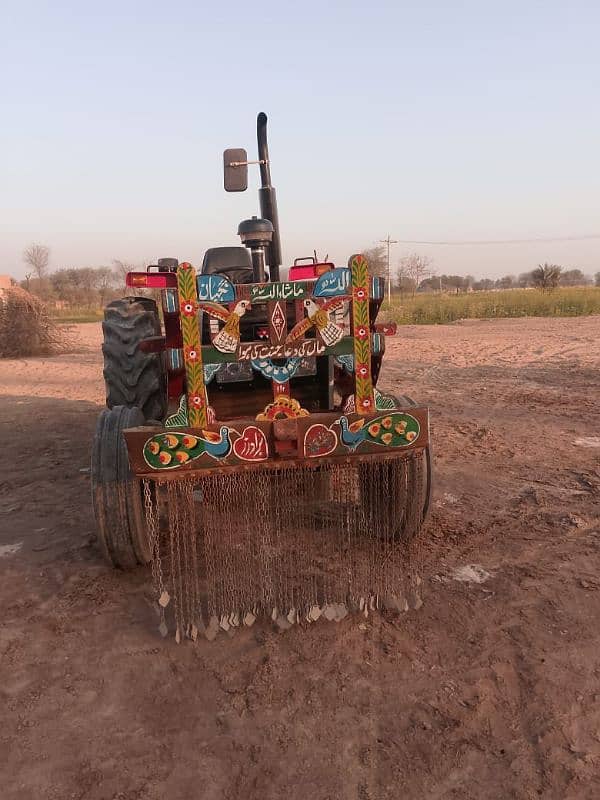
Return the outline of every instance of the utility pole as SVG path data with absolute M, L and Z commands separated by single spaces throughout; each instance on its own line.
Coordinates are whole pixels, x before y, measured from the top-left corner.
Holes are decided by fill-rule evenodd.
M 380 243 L 387 244 L 387 270 L 388 292 L 388 303 L 391 304 L 391 286 L 390 263 L 390 245 L 398 243 L 398 240 L 391 240 L 389 232 L 387 238 L 384 240 L 380 240 Z

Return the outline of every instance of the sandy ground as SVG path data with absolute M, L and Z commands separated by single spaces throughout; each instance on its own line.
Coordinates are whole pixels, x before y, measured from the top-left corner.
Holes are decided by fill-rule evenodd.
M 0 794 L 3 800 L 238 800 L 378 800 L 386 798 L 599 798 L 600 780 L 600 317 L 583 319 L 479 321 L 441 327 L 408 327 L 391 341 L 381 386 L 428 402 L 432 410 L 437 480 L 433 514 L 424 535 L 426 604 L 403 617 L 354 618 L 278 633 L 259 625 L 218 641 L 181 644 L 159 638 L 149 601 L 147 572 L 118 573 L 105 566 L 95 545 L 89 498 L 88 448 L 103 395 L 98 325 L 79 326 L 81 353 L 48 359 L 0 362 L 0 420 L 3 455 L 0 476 Z

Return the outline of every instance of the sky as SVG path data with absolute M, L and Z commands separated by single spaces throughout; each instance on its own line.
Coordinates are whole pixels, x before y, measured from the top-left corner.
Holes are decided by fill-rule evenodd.
M 0 273 L 24 277 L 23 249 L 35 241 L 51 248 L 51 268 L 106 265 L 114 259 L 143 263 L 168 255 L 199 264 L 206 247 L 235 244 L 238 221 L 258 212 L 258 168 L 252 168 L 248 193 L 225 194 L 222 179 L 222 149 L 243 146 L 256 158 L 256 113 L 268 113 L 272 178 L 277 190 L 285 265 L 316 250 L 342 266 L 350 255 L 385 239 L 438 241 L 495 240 L 600 235 L 600 5 L 595 1 L 521 1 L 317 2 L 206 3 L 202 0 L 37 2 L 0 0 L 2 47 L 0 53 Z M 477 246 L 393 245 L 391 261 L 413 251 L 432 257 L 437 272 L 493 277 L 526 271 L 547 260 L 593 273 L 600 270 L 600 238 L 579 241 Z

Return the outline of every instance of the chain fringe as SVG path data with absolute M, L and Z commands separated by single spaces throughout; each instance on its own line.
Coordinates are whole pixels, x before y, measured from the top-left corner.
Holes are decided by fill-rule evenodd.
M 252 625 L 259 616 L 269 617 L 282 629 L 321 618 L 340 622 L 350 611 L 367 615 L 381 608 L 403 611 L 420 606 L 419 552 L 413 539 L 420 526 L 425 487 L 422 460 L 413 456 L 387 460 L 315 467 L 281 466 L 260 471 L 217 473 L 165 481 L 144 481 L 144 505 L 152 555 L 153 581 L 159 605 L 161 634 L 167 634 L 167 616 L 174 627 L 178 642 L 184 635 L 195 639 L 201 633 L 212 641 L 220 631 L 230 632 L 241 625 Z

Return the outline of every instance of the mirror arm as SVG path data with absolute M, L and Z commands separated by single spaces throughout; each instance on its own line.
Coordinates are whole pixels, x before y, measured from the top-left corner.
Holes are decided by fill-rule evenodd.
M 237 161 L 229 162 L 228 167 L 238 167 L 248 165 L 260 164 L 269 163 L 262 160 L 257 160 L 253 161 Z

